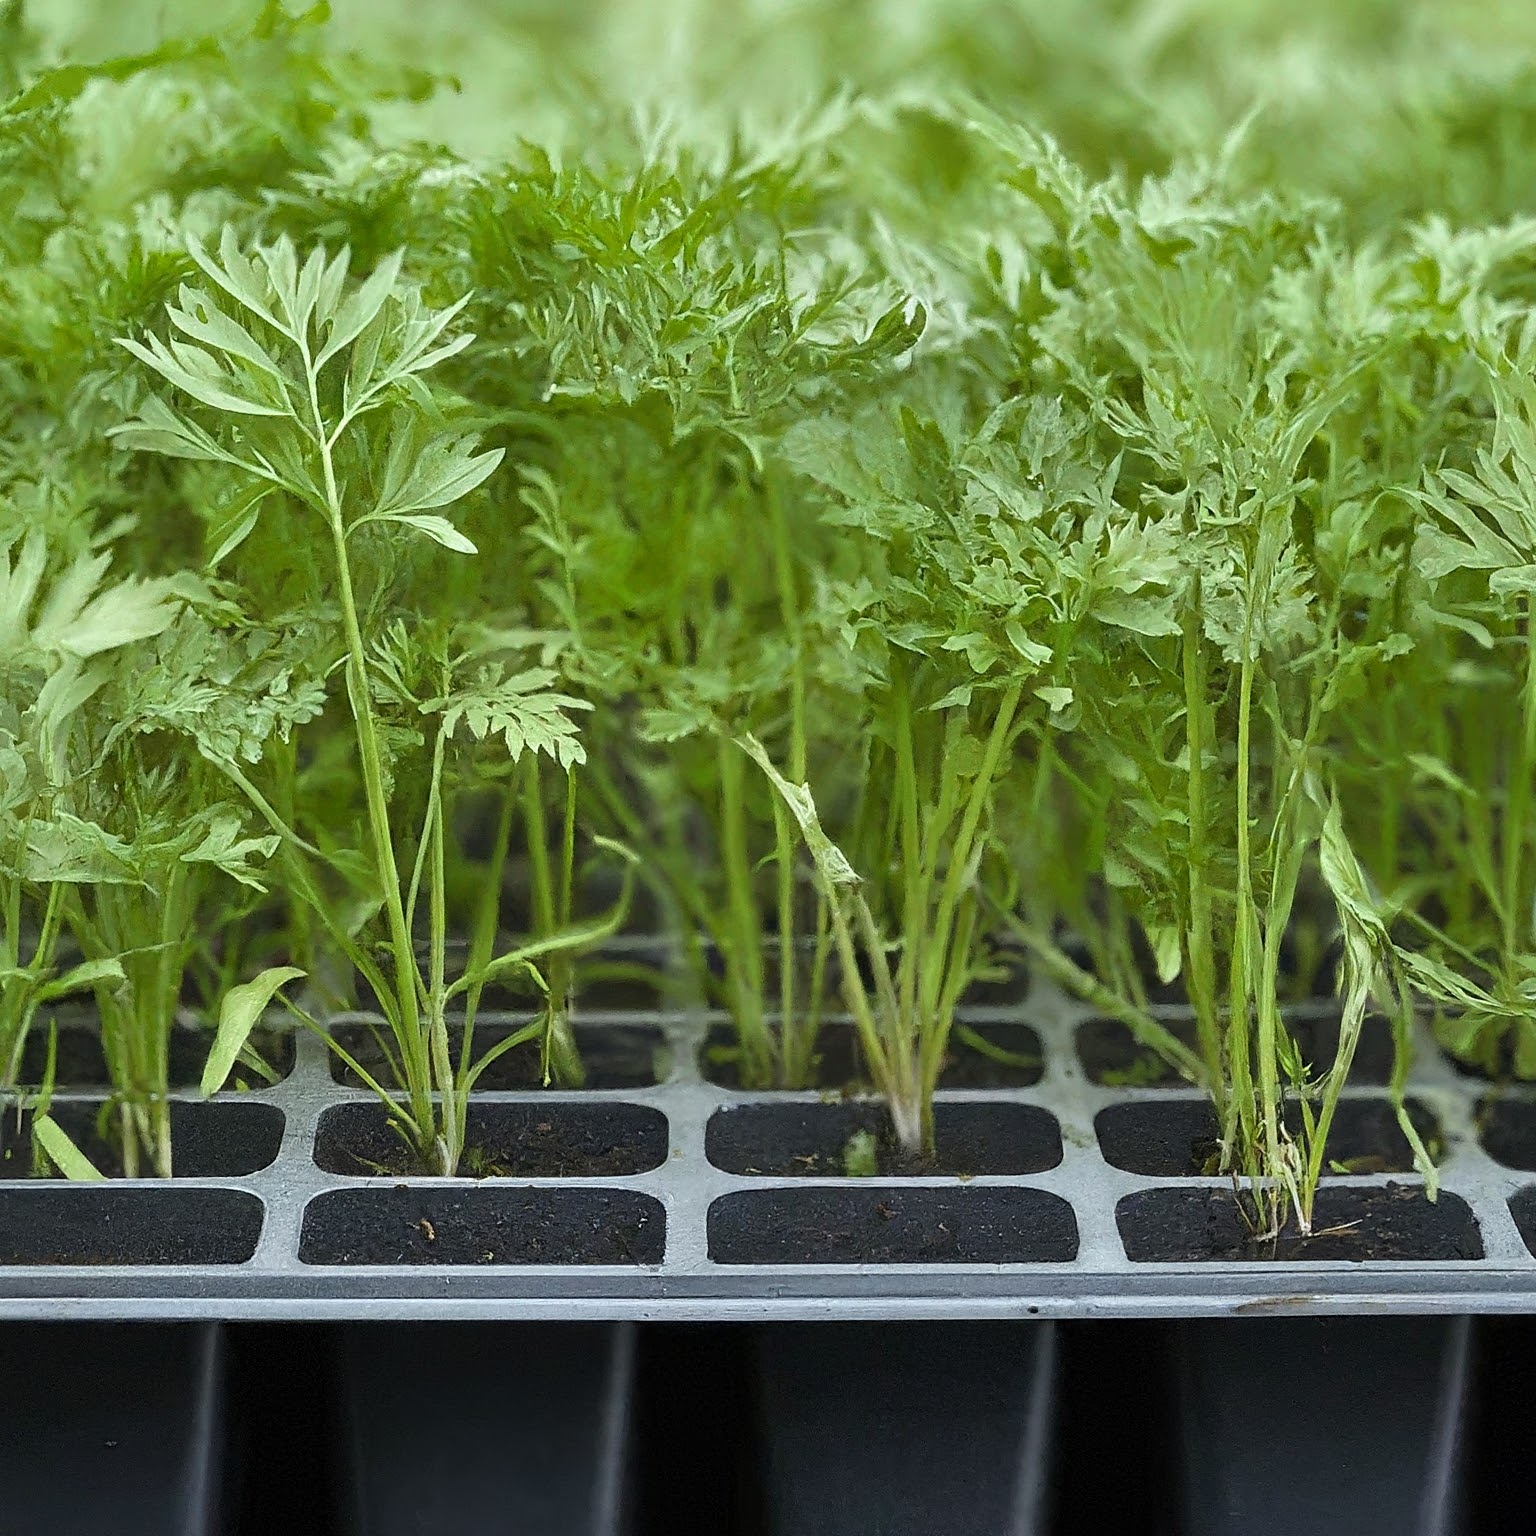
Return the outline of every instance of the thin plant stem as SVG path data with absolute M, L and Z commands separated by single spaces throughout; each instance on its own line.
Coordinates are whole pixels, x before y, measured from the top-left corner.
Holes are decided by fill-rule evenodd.
M 318 382 L 306 339 L 300 337 L 299 343 L 308 383 L 310 406 L 320 450 L 326 508 L 332 536 L 347 653 L 346 686 L 354 722 L 374 860 L 392 946 L 401 1053 L 411 1114 L 424 1140 L 435 1127 L 435 1111 L 431 1094 L 431 1068 L 418 1005 L 419 976 L 402 898 L 377 729 L 371 701 L 366 655 L 352 579 L 345 521 L 336 479 L 332 440 L 328 438 L 318 395 Z
M 1502 834 L 1502 883 L 1500 912 L 1503 940 L 1502 964 L 1512 996 L 1517 988 L 1517 960 L 1526 947 L 1520 930 L 1523 923 L 1529 925 L 1527 905 L 1523 899 L 1525 861 L 1533 777 L 1536 772 L 1536 622 L 1532 622 L 1536 604 L 1527 596 L 1523 613 L 1524 667 L 1516 754 L 1507 785 Z
M 1206 677 L 1200 625 L 1200 580 L 1197 572 L 1182 626 L 1182 667 L 1184 687 L 1187 769 L 1188 841 L 1188 913 L 1185 930 L 1186 983 L 1223 1139 L 1230 1145 L 1234 1129 L 1223 1069 L 1221 1034 L 1216 1005 L 1216 973 L 1213 940 L 1213 902 L 1208 880 L 1206 761 Z
M 738 749 L 723 736 L 716 747 L 720 790 L 721 857 L 726 886 L 730 941 L 723 958 L 728 969 L 743 1052 L 743 1079 L 751 1086 L 764 1086 L 775 1081 L 777 1050 L 762 1011 L 764 988 L 762 938 L 748 850 L 744 791 L 744 762 Z

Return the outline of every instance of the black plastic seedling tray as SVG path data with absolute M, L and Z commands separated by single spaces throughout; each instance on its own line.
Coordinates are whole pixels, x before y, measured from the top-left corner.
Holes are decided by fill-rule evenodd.
M 1530 1328 L 1497 1334 L 1471 1318 L 1431 1317 L 1208 1319 L 1138 1325 L 1005 1320 L 761 1324 L 648 1329 L 627 1323 L 354 1323 L 319 1325 L 10 1323 L 0 1336 L 17 1367 L 0 1418 L 0 1536 L 48 1530 L 177 1536 L 301 1529 L 308 1536 L 441 1536 L 506 1531 L 522 1536 L 636 1536 L 694 1528 L 768 1536 L 1056 1536 L 1121 1528 L 1131 1507 L 1136 1528 L 1192 1536 L 1448 1536 L 1529 1526 L 1485 1520 L 1499 1485 L 1518 1490 L 1531 1455 L 1491 1409 L 1489 1365 L 1523 1378 Z
M 1057 1351 L 1055 1325 L 1037 1321 L 958 1324 L 916 1321 L 900 1325 L 790 1323 L 754 1332 L 764 1536 L 806 1536 L 821 1531 L 856 1536 L 1033 1536 L 1049 1529 L 1052 1447 L 1056 1426 Z
M 1010 1066 L 962 1059 L 938 1097 L 938 1164 L 911 1174 L 883 1143 L 880 1106 L 838 1092 L 850 1054 L 846 1025 L 829 1024 L 823 1049 L 827 1090 L 795 1094 L 742 1092 L 708 1047 L 724 1023 L 708 1011 L 588 1010 L 578 1020 L 593 1085 L 577 1093 L 539 1089 L 513 1059 L 477 1099 L 470 1129 L 478 1178 L 424 1179 L 392 1164 L 396 1149 L 369 1094 L 343 1081 L 319 1040 L 300 1034 L 283 1080 L 199 1105 L 194 1089 L 179 1090 L 180 1176 L 172 1182 L 0 1179 L 0 1316 L 151 1318 L 495 1317 L 625 1319 L 1182 1316 L 1263 1313 L 1523 1311 L 1536 1304 L 1536 1095 L 1462 1076 L 1424 1039 L 1413 1083 L 1414 1115 L 1442 1152 L 1442 1195 L 1428 1202 L 1385 1105 L 1385 1041 L 1367 1037 L 1332 1151 L 1352 1172 L 1329 1176 L 1318 1204 L 1318 1236 L 1253 1244 L 1227 1182 L 1198 1172 L 1209 1112 L 1189 1090 L 1158 1081 L 1118 1029 L 1039 983 L 1018 1002 L 966 1009 L 965 1022 L 1006 1046 Z M 878 1156 L 872 1175 L 845 1177 L 844 1150 L 857 1131 L 870 1131 Z M 1326 1055 L 1331 1012 L 1324 1004 L 1296 1016 L 1314 1054 Z M 88 1123 L 92 1088 L 61 1092 L 54 1113 Z
M 6 1402 L 0 1410 L 0 1536 L 32 1536 L 35 1532 L 106 1533 L 122 1536 L 216 1536 L 226 1530 L 228 1390 L 224 1333 L 219 1324 L 141 1324 L 125 1327 L 96 1322 L 12 1324 L 0 1335 L 5 1361 Z
M 341 1336 L 339 1355 L 342 1454 L 335 1472 L 341 1495 L 343 1529 L 358 1536 L 457 1536 L 470 1532 L 516 1532 L 518 1536 L 626 1536 L 631 1529 L 632 1485 L 630 1462 L 636 1345 L 634 1325 L 593 1323 L 520 1328 L 401 1323 L 353 1326 Z M 424 1403 L 422 1383 L 433 1384 Z
M 1178 1324 L 1175 1342 L 1178 1493 L 1177 1529 L 1185 1536 L 1409 1536 L 1456 1536 L 1469 1530 L 1468 1406 L 1474 1392 L 1470 1317 L 1376 1317 L 1259 1319 Z

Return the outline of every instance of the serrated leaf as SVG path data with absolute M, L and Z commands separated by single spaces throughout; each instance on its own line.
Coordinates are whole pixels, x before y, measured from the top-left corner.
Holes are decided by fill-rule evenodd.
M 40 883 L 95 884 L 138 884 L 143 879 L 130 845 L 95 823 L 59 809 L 46 821 L 31 823 L 26 830 L 26 840 L 15 872 L 23 879 Z
M 129 338 L 116 338 L 119 344 L 177 389 L 213 410 L 257 417 L 282 417 L 290 414 L 285 407 L 270 405 L 235 392 L 236 379 L 218 366 L 212 355 L 203 349 L 188 345 L 168 345 L 151 335 L 147 346 Z
M 56 633 L 55 642 L 59 649 L 84 659 L 159 635 L 168 627 L 175 615 L 175 607 L 168 599 L 169 590 L 165 583 L 128 580 L 99 594 L 72 620 Z
M 267 888 L 251 865 L 253 859 L 269 859 L 277 850 L 281 840 L 274 833 L 249 838 L 241 836 L 244 829 L 240 816 L 232 812 L 217 812 L 212 817 L 202 841 L 182 855 L 183 862 L 212 864 L 243 885 L 260 892 Z
M 392 450 L 390 472 L 376 509 L 361 521 L 401 520 L 401 514 L 426 511 L 458 501 L 485 482 L 505 457 L 502 449 L 475 452 L 473 437 L 438 438 L 408 448 L 410 459 L 408 471 L 402 475 L 397 472 Z
M 122 449 L 160 453 L 172 457 L 244 467 L 242 459 L 225 449 L 205 431 L 180 417 L 158 395 L 150 394 L 145 397 L 136 416 L 123 423 L 108 429 L 107 436 Z
M 241 251 L 233 226 L 226 223 L 221 230 L 219 260 L 215 261 L 208 256 L 200 241 L 194 238 L 188 241 L 188 250 L 195 263 L 213 282 L 238 303 L 258 316 L 274 329 L 296 340 L 279 320 L 268 302 L 268 285 Z
M 567 769 L 586 760 L 586 754 L 570 712 L 590 711 L 591 703 L 550 688 L 557 675 L 547 668 L 532 668 L 510 675 L 495 667 L 483 669 L 475 683 L 420 704 L 421 713 L 440 716 L 443 728 L 450 736 L 463 727 L 479 742 L 500 735 L 512 761 L 519 761 L 526 751 L 547 754 Z
M 478 553 L 477 547 L 445 518 L 434 515 L 390 513 L 374 513 L 358 521 L 353 528 L 375 523 L 400 525 L 425 535 L 441 546 L 457 553 L 473 555 Z
M 259 484 L 251 487 L 209 524 L 208 541 L 211 547 L 204 566 L 209 571 L 213 571 L 241 546 L 254 530 L 260 513 L 261 503 L 271 494 L 273 487 L 267 484 Z
M 398 250 L 384 258 L 365 282 L 349 296 L 331 322 L 326 343 L 317 355 L 315 363 L 317 371 L 356 339 L 366 327 L 377 319 L 399 279 L 404 251 Z
M 178 305 L 167 305 L 167 315 L 173 325 L 194 340 L 251 364 L 280 384 L 283 379 L 283 371 L 275 359 L 239 322 L 219 308 L 207 295 L 183 285 L 179 293 Z

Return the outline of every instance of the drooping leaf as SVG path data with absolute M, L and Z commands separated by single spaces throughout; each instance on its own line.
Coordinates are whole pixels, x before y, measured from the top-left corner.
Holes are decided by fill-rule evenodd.
M 36 1116 L 32 1124 L 33 1136 L 47 1157 L 68 1180 L 79 1182 L 100 1181 L 105 1177 L 50 1115 Z
M 230 988 L 221 1003 L 217 1030 L 200 1082 L 200 1090 L 206 1098 L 222 1089 L 247 1043 L 252 1031 L 283 986 L 306 976 L 304 971 L 289 965 L 266 969 L 250 981 Z

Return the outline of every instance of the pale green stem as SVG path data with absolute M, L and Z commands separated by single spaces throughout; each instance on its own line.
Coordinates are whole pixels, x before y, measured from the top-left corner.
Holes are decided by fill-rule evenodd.
M 1183 621 L 1182 653 L 1188 781 L 1189 915 L 1185 938 L 1187 987 L 1205 1062 L 1205 1075 L 1213 1097 L 1224 1143 L 1230 1147 L 1235 1128 L 1223 1070 L 1221 1033 L 1216 1004 L 1216 971 L 1213 944 L 1213 903 L 1207 879 L 1206 710 L 1206 677 L 1201 645 L 1199 576 Z
M 404 907 L 391 827 L 382 760 L 368 681 L 367 658 L 352 581 L 345 523 L 336 478 L 332 443 L 327 434 L 307 342 L 300 342 L 309 388 L 309 400 L 319 442 L 327 510 L 332 534 L 348 660 L 346 672 L 348 696 L 354 720 L 374 858 L 392 944 L 402 1057 L 413 1119 L 424 1133 L 436 1122 L 431 1097 L 431 1067 L 421 1029 L 418 993 L 420 982 Z
M 1530 915 L 1523 900 L 1523 880 L 1533 775 L 1536 771 L 1536 625 L 1533 621 L 1533 601 L 1528 597 L 1525 604 L 1525 663 L 1517 750 L 1507 791 L 1502 843 L 1502 887 L 1501 914 L 1503 937 L 1502 968 L 1513 992 L 1518 979 L 1519 959 L 1530 947 Z
M 456 1172 L 463 1150 L 467 1111 L 467 1096 L 461 1092 L 453 1068 L 445 1014 L 447 925 L 446 906 L 446 828 L 442 791 L 442 780 L 446 733 L 440 729 L 435 742 L 430 795 L 431 814 L 430 835 L 432 849 L 429 888 L 430 953 L 429 958 L 429 1045 L 432 1069 L 442 1104 L 432 1143 L 439 1173 L 450 1176 Z
M 744 761 L 736 745 L 722 736 L 716 749 L 721 801 L 720 829 L 723 870 L 726 880 L 731 933 L 730 947 L 724 955 L 743 1052 L 743 1079 L 749 1086 L 766 1086 L 777 1079 L 775 1042 L 763 1016 L 764 984 L 762 942 L 748 851 L 744 797 Z
M 1279 1088 L 1273 1010 L 1262 1006 L 1258 1009 L 1256 1051 L 1260 1095 L 1255 1117 L 1249 1033 L 1253 1013 L 1255 964 L 1262 966 L 1258 917 L 1252 882 L 1250 807 L 1251 722 L 1253 679 L 1251 649 L 1246 645 L 1239 675 L 1239 709 L 1237 751 L 1236 857 L 1237 875 L 1236 913 L 1230 991 L 1228 1063 L 1238 1107 L 1244 1160 L 1253 1158 L 1255 1131 L 1263 1137 L 1262 1166 L 1274 1175 L 1281 1167 L 1278 1108 Z
M 808 998 L 804 1018 L 797 1007 L 797 976 L 800 959 L 796 946 L 795 901 L 796 845 L 784 808 L 775 799 L 774 813 L 779 965 L 779 1020 L 778 1081 L 785 1088 L 804 1087 L 815 1043 L 815 998 Z M 788 772 L 791 782 L 802 783 L 807 775 L 807 691 L 803 617 L 796 592 L 787 523 L 781 496 L 771 475 L 764 486 L 769 515 L 781 620 L 792 651 L 790 686 L 791 730 Z

